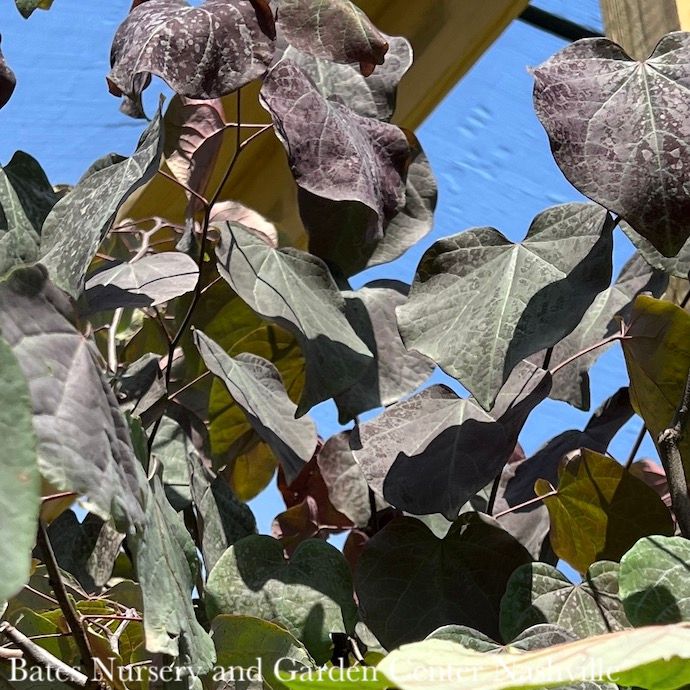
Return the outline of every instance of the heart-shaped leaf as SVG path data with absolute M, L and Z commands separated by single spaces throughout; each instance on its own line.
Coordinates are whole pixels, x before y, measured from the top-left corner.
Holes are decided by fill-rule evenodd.
M 128 526 L 140 525 L 143 519 L 143 496 L 139 484 L 141 468 L 133 452 L 129 432 L 114 395 L 102 371 L 99 355 L 92 343 L 76 330 L 71 321 L 71 307 L 66 296 L 48 282 L 45 269 L 39 266 L 15 270 L 0 288 L 0 332 L 11 348 L 28 382 L 34 415 L 33 424 L 37 439 L 38 463 L 43 478 L 59 491 L 71 491 L 86 497 L 82 503 L 105 520 L 112 514 L 118 526 L 126 531 Z
M 286 149 L 293 174 L 301 191 L 300 208 L 308 232 L 315 215 L 326 213 L 333 216 L 345 213 L 355 223 L 364 243 L 372 243 L 382 238 L 385 226 L 405 203 L 405 178 L 412 151 L 406 135 L 396 126 L 358 115 L 343 104 L 325 99 L 303 71 L 289 59 L 283 59 L 271 69 L 264 82 L 261 92 L 262 103 L 271 114 L 278 135 Z M 323 220 L 316 218 L 316 229 L 321 228 Z
M 346 302 L 346 315 L 354 330 L 375 356 L 367 371 L 355 385 L 334 397 L 334 401 L 338 407 L 340 424 L 345 424 L 362 413 L 375 408 L 389 406 L 424 383 L 435 368 L 432 362 L 417 353 L 408 351 L 401 341 L 395 316 L 396 307 L 405 303 L 409 286 L 398 281 L 380 280 L 368 284 L 356 291 L 343 292 Z
M 219 272 L 240 297 L 258 314 L 279 324 L 291 332 L 299 340 L 306 362 L 306 383 L 296 412 L 301 416 L 314 405 L 341 392 L 357 382 L 371 364 L 371 354 L 366 346 L 356 335 L 344 316 L 345 302 L 324 262 L 308 254 L 291 248 L 275 249 L 242 226 L 230 222 L 220 225 L 220 240 L 216 250 Z
M 614 284 L 598 295 L 573 332 L 560 342 L 554 346 L 550 360 L 553 367 L 603 340 L 616 332 L 620 332 L 620 321 L 614 317 L 619 316 L 625 318 L 632 307 L 632 303 L 637 295 L 642 292 L 649 292 L 656 297 L 661 297 L 668 283 L 668 277 L 661 272 L 653 270 L 639 254 L 635 254 L 626 264 Z M 607 348 L 600 347 L 578 358 L 570 364 L 559 370 L 555 375 L 550 397 L 554 399 L 570 403 L 579 409 L 586 410 L 590 408 L 590 388 L 588 371 Z M 529 360 L 539 363 L 543 361 L 544 353 L 539 353 Z
M 620 594 L 627 616 L 634 626 L 675 623 L 690 620 L 690 594 L 688 588 L 688 579 L 690 575 L 690 542 L 680 537 L 653 536 L 641 539 L 621 560 L 620 573 Z
M 564 174 L 579 191 L 622 217 L 666 257 L 676 255 L 690 235 L 690 174 L 683 163 L 690 145 L 690 107 L 687 97 L 689 79 L 684 68 L 690 58 L 690 34 L 678 32 L 664 36 L 646 62 L 633 61 L 618 45 L 605 38 L 585 39 L 566 47 L 534 71 L 535 80 L 534 99 L 537 114 L 549 136 L 554 157 Z
M 511 576 L 501 603 L 500 627 L 503 637 L 509 640 L 536 624 L 549 623 L 557 625 L 571 632 L 578 638 L 584 638 L 630 627 L 618 594 L 618 563 L 602 561 L 590 566 L 581 584 L 575 586 L 557 569 L 545 563 L 533 563 L 518 568 Z
M 175 252 L 165 252 L 146 256 L 134 262 L 116 264 L 103 269 L 88 279 L 86 283 L 85 297 L 90 313 L 125 307 L 138 308 L 156 306 L 192 291 L 196 287 L 199 272 L 195 261 L 188 255 Z
M 215 99 L 233 92 L 263 74 L 271 62 L 274 52 L 274 36 L 269 36 L 272 19 L 269 11 L 258 16 L 256 4 L 240 0 L 206 0 L 201 6 L 192 6 L 183 0 L 149 0 L 133 9 L 117 30 L 112 44 L 110 60 L 112 69 L 107 77 L 111 93 L 124 97 L 122 108 L 124 112 L 135 117 L 144 117 L 141 94 L 149 83 L 151 74 L 161 76 L 178 95 L 199 99 Z
M 87 270 L 119 207 L 130 194 L 154 175 L 157 171 L 162 151 L 160 111 L 141 137 L 136 151 L 131 157 L 94 170 L 88 174 L 67 194 L 57 203 L 47 217 L 42 230 L 41 261 L 48 269 L 54 283 L 76 298 L 82 291 Z
M 563 463 L 559 470 L 558 490 L 554 491 L 550 483 L 540 478 L 535 485 L 535 492 L 544 499 L 551 518 L 551 544 L 556 554 L 583 574 L 597 559 L 618 561 L 635 542 L 642 537 L 654 534 L 672 535 L 675 530 L 670 512 L 659 496 L 649 487 L 614 460 L 591 450 L 582 449 L 579 455 Z
M 533 690 L 560 685 L 565 677 L 572 683 L 598 681 L 613 682 L 621 686 L 645 687 L 649 690 L 676 690 L 690 682 L 690 627 L 687 623 L 668 626 L 653 626 L 592 637 L 526 653 L 501 656 L 476 652 L 446 640 L 428 640 L 404 646 L 388 655 L 376 668 L 389 681 L 389 685 L 405 690 Z
M 288 42 L 298 49 L 315 57 L 342 64 L 359 63 L 361 72 L 365 77 L 373 73 L 376 66 L 384 64 L 384 59 L 389 47 L 386 37 L 377 30 L 362 11 L 349 0 L 335 0 L 325 3 L 315 0 L 281 0 L 278 16 L 278 27 Z
M 519 433 L 530 412 L 548 393 L 550 378 L 541 373 L 526 389 L 514 405 L 497 417 L 488 414 L 471 400 L 463 399 L 444 385 L 434 385 L 400 403 L 394 405 L 372 420 L 359 425 L 351 445 L 369 485 L 376 493 L 396 508 L 415 514 L 442 513 L 448 520 L 454 520 L 464 504 L 499 473 L 514 451 Z
M 622 343 L 630 381 L 631 400 L 635 409 L 642 417 L 655 443 L 662 431 L 670 426 L 682 397 L 690 363 L 690 315 L 683 309 L 670 302 L 641 296 L 635 300 L 630 317 L 627 333 L 630 337 Z M 690 468 L 690 436 L 686 434 L 680 439 L 679 448 L 685 468 Z
M 456 624 L 469 626 L 497 639 L 499 606 L 509 577 L 515 569 L 531 560 L 524 548 L 492 520 L 476 512 L 460 516 L 443 539 L 437 538 L 422 522 L 410 517 L 397 518 L 370 539 L 358 563 L 355 575 L 355 586 L 364 622 L 388 650 L 406 642 L 419 639 L 444 625 Z
M 258 356 L 246 353 L 233 358 L 228 355 L 213 341 L 197 330 L 195 334 L 195 342 L 209 370 L 221 379 L 237 404 L 241 407 L 255 431 L 274 451 L 281 462 L 289 482 L 298 475 L 301 469 L 313 456 L 317 443 L 316 429 L 310 418 L 295 419 L 296 406 L 287 395 L 278 371 L 270 362 Z
M 16 78 L 13 72 L 9 67 L 6 62 L 1 49 L 0 50 L 0 109 L 6 105 L 13 93 L 16 85 Z
M 3 440 L 3 461 L 0 467 L 0 507 L 4 516 L 0 524 L 0 602 L 4 602 L 16 594 L 29 579 L 31 562 L 31 555 L 34 544 L 40 503 L 40 478 L 38 470 L 36 451 L 36 439 L 32 425 L 33 411 L 27 380 L 9 344 L 0 338 L 0 434 Z
M 311 540 L 301 543 L 289 561 L 285 560 L 281 543 L 269 536 L 255 535 L 241 540 L 225 552 L 210 574 L 206 586 L 206 607 L 210 619 L 223 612 L 259 617 L 282 626 L 304 644 L 318 664 L 329 658 L 332 645 L 329 634 L 335 632 L 352 633 L 357 617 L 356 608 L 352 595 L 352 584 L 348 564 L 338 550 L 321 540 Z
M 573 203 L 547 209 L 536 217 L 522 243 L 514 244 L 493 228 L 472 229 L 435 243 L 422 257 L 407 303 L 397 309 L 399 329 L 406 346 L 429 357 L 466 387 L 486 410 L 490 408 L 499 390 L 515 366 L 523 359 L 545 348 L 551 347 L 574 330 L 598 293 L 609 286 L 611 274 L 612 224 L 607 212 L 595 205 Z

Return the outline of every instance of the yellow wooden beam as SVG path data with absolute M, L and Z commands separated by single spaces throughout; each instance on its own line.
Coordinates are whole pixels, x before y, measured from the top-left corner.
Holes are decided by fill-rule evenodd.
M 679 22 L 681 30 L 690 31 L 690 0 L 676 0 L 677 9 L 679 18 Z

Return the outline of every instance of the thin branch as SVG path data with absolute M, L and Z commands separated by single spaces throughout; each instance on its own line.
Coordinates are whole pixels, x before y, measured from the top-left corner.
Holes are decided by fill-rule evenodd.
M 39 519 L 37 543 L 41 550 L 51 586 L 79 651 L 82 664 L 87 670 L 90 678 L 95 678 L 96 667 L 88 638 L 79 618 L 79 615 L 68 596 L 64 583 L 60 574 L 56 558 L 44 523 Z
M 63 682 L 73 688 L 86 688 L 89 684 L 88 676 L 69 666 L 35 643 L 7 622 L 2 622 L 0 626 L 0 633 L 6 637 L 29 659 L 34 663 L 44 668 L 54 671 Z
M 519 504 L 503 511 L 493 516 L 496 519 L 500 518 L 506 515 L 519 510 L 523 508 L 542 501 L 553 496 L 557 495 L 558 491 L 554 489 L 554 490 L 547 493 L 542 496 L 539 496 Z
M 657 442 L 661 461 L 667 477 L 673 510 L 682 536 L 690 539 L 690 496 L 688 492 L 688 484 L 679 447 L 680 442 L 683 438 L 690 411 L 690 369 L 686 377 L 683 395 L 669 427 L 660 433 Z
M 204 208 L 209 205 L 209 201 L 204 197 L 200 194 L 184 183 L 172 175 L 163 170 L 159 170 L 159 172 L 162 176 L 171 181 L 183 189 L 189 194 L 197 198 Z
M 493 512 L 498 493 L 498 491 L 502 474 L 502 469 L 497 475 L 493 481 L 491 491 L 487 505 L 486 512 L 487 515 L 491 516 Z
M 647 431 L 647 428 L 645 424 L 643 424 L 639 432 L 635 442 L 631 450 L 628 458 L 625 465 L 625 469 L 629 469 L 633 463 L 638 452 L 644 439 L 644 437 Z
M 108 332 L 108 367 L 113 374 L 116 374 L 118 369 L 117 342 L 117 332 L 124 310 L 121 306 L 115 310 Z
M 211 371 L 207 370 L 198 376 L 190 382 L 186 384 L 182 387 L 169 396 L 169 400 L 173 400 L 184 392 L 198 383 L 205 378 L 210 375 Z
M 610 344 L 614 342 L 631 339 L 631 336 L 627 336 L 622 333 L 618 333 L 607 338 L 584 349 L 568 358 L 550 370 L 551 375 L 554 376 L 559 371 L 578 359 L 583 356 L 595 350 Z

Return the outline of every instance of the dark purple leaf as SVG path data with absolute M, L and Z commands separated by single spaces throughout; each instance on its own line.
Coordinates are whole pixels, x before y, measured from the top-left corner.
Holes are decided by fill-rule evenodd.
M 313 213 L 345 213 L 356 223 L 364 241 L 368 243 L 381 239 L 385 226 L 405 203 L 405 178 L 412 151 L 405 134 L 395 126 L 356 114 L 346 106 L 325 99 L 301 69 L 290 60 L 283 59 L 268 73 L 261 92 L 262 102 L 271 114 L 279 137 L 287 150 L 291 169 L 301 192 L 300 206 L 308 230 Z
M 320 0 L 281 0 L 278 12 L 278 27 L 287 40 L 296 48 L 313 56 L 339 63 L 359 63 L 362 74 L 368 77 L 374 70 L 376 65 L 382 65 L 389 46 L 385 36 L 377 30 L 362 11 L 349 0 L 331 0 L 327 2 Z
M 422 522 L 410 517 L 397 518 L 368 541 L 355 570 L 355 588 L 364 622 L 387 650 L 420 639 L 442 626 L 453 624 L 470 626 L 498 640 L 499 607 L 508 579 L 515 569 L 531 560 L 527 551 L 492 519 L 476 512 L 460 516 L 443 539 L 437 538 Z
M 496 418 L 483 411 L 472 399 L 462 399 L 444 385 L 435 385 L 387 409 L 379 416 L 358 426 L 351 443 L 356 460 L 361 466 L 370 487 L 394 507 L 418 515 L 440 513 L 450 520 L 455 520 L 461 507 L 499 473 L 514 451 L 519 433 L 531 410 L 549 394 L 550 376 L 541 372 L 526 386 L 512 406 Z
M 13 72 L 8 66 L 0 48 L 0 110 L 8 102 L 16 86 L 16 78 Z M 2 37 L 0 35 L 0 43 Z
M 646 62 L 635 62 L 616 44 L 605 38 L 585 39 L 566 47 L 534 71 L 536 81 L 534 95 L 536 111 L 549 136 L 556 161 L 570 182 L 581 192 L 624 218 L 664 256 L 675 256 L 690 236 L 690 169 L 686 164 L 690 151 L 690 101 L 687 95 L 690 84 L 690 34 L 678 32 L 665 36 Z
M 141 94 L 148 84 L 152 74 L 161 76 L 178 95 L 201 99 L 214 99 L 229 94 L 263 74 L 271 62 L 274 52 L 274 39 L 265 33 L 267 16 L 264 9 L 259 20 L 255 6 L 245 0 L 208 0 L 198 7 L 191 6 L 183 0 L 149 0 L 134 8 L 118 29 L 111 50 L 111 71 L 107 79 L 112 94 L 124 96 L 123 111 L 138 118 L 143 116 Z M 258 3 L 260 9 L 265 3 Z

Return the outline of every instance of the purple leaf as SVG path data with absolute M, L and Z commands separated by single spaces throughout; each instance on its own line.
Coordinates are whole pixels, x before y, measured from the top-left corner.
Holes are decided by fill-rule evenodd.
M 124 96 L 123 111 L 135 117 L 143 117 L 141 94 L 150 81 L 150 74 L 161 76 L 179 95 L 200 99 L 215 99 L 231 93 L 263 74 L 273 59 L 274 39 L 263 30 L 269 28 L 264 3 L 251 4 L 245 0 L 207 0 L 201 6 L 193 7 L 182 0 L 150 0 L 134 7 L 115 35 L 111 51 L 111 71 L 107 79 L 112 94 Z
M 676 255 L 690 235 L 690 167 L 686 164 L 690 153 L 690 100 L 687 95 L 690 84 L 690 33 L 677 32 L 664 36 L 647 62 L 635 62 L 616 44 L 605 38 L 581 40 L 565 48 L 534 71 L 536 81 L 534 95 L 536 111 L 549 136 L 554 157 L 566 177 L 581 192 L 624 218 L 661 253 L 668 257 Z
M 362 11 L 349 0 L 331 0 L 327 2 L 320 0 L 282 0 L 278 11 L 278 27 L 288 42 L 298 49 L 315 57 L 343 64 L 359 63 L 361 72 L 365 76 L 371 75 L 377 65 L 382 65 L 389 46 L 385 36 L 377 30 Z
M 382 238 L 385 225 L 391 220 L 405 201 L 405 177 L 412 151 L 405 134 L 395 126 L 358 115 L 344 105 L 325 99 L 301 69 L 289 59 L 283 59 L 268 73 L 262 89 L 262 102 L 272 116 L 277 133 L 287 151 L 292 172 L 301 191 L 300 206 L 304 216 L 304 202 L 310 205 L 305 221 L 308 230 L 313 213 L 348 213 L 361 230 L 365 242 L 373 242 Z
M 0 48 L 0 108 L 4 107 L 11 97 L 16 85 L 16 78 L 13 72 L 8 66 Z M 0 43 L 2 37 L 0 35 Z

